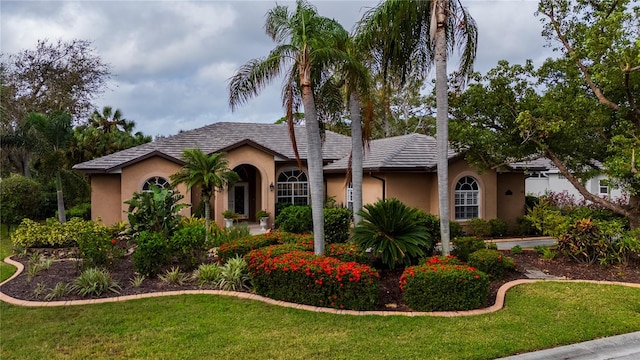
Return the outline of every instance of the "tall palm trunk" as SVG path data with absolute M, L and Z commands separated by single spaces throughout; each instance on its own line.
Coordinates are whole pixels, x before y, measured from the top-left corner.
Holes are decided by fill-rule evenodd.
M 204 208 L 205 214 L 205 243 L 208 244 L 208 237 L 210 229 L 211 205 L 210 200 L 211 202 L 211 197 L 208 193 L 204 193 L 206 194 L 203 194 L 203 200 L 205 203 L 205 210 Z
M 304 86 L 302 93 L 302 99 L 305 115 L 305 120 L 307 135 L 307 160 L 309 175 L 309 183 L 311 199 L 314 239 L 314 253 L 320 255 L 324 254 L 324 227 L 323 204 L 323 184 L 322 153 L 321 140 L 319 126 L 314 102 L 310 87 Z
M 357 91 L 355 91 L 351 94 L 349 102 L 351 121 L 352 158 L 352 192 L 353 212 L 354 224 L 356 225 L 363 219 L 358 213 L 362 208 L 363 204 L 362 193 L 363 171 L 363 151 L 362 134 L 361 111 L 361 104 L 359 95 Z
M 437 24 L 437 28 L 435 34 L 435 54 L 436 76 L 436 87 L 437 127 L 436 131 L 437 143 L 437 167 L 439 208 L 442 250 L 444 255 L 450 254 L 450 233 L 449 218 L 450 220 L 448 177 L 448 99 L 447 66 L 446 27 L 446 15 L 445 10 L 448 9 L 448 0 L 436 0 L 434 4 L 435 8 L 435 13 Z
M 66 217 L 64 201 L 62 185 L 61 177 L 59 171 L 56 175 L 56 188 L 58 215 L 58 219 L 60 223 L 65 223 L 66 221 Z

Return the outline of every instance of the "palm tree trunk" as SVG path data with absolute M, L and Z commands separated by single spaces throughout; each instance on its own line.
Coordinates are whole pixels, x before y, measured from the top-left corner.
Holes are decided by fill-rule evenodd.
M 322 148 L 319 125 L 311 86 L 302 84 L 302 102 L 304 107 L 307 138 L 307 162 L 309 174 L 309 183 L 311 198 L 314 240 L 314 253 L 320 255 L 324 254 L 324 227 L 323 204 L 323 177 Z
M 59 222 L 61 223 L 65 223 L 66 221 L 66 217 L 64 201 L 63 195 L 62 184 L 60 173 L 56 173 L 56 187 L 58 215 Z
M 351 131 L 352 147 L 352 190 L 353 212 L 354 224 L 356 225 L 363 219 L 358 213 L 362 208 L 363 204 L 362 193 L 363 171 L 363 151 L 362 134 L 361 111 L 361 104 L 358 92 L 352 92 L 350 99 Z
M 446 16 L 445 9 L 448 9 L 448 0 L 436 0 L 435 15 L 437 18 L 437 28 L 435 36 L 436 91 L 437 123 L 436 135 L 437 139 L 437 167 L 439 208 L 442 250 L 444 256 L 450 253 L 449 204 L 448 171 L 448 95 L 447 72 L 446 23 Z
M 205 210 L 204 208 L 205 214 L 205 243 L 208 244 L 208 238 L 210 226 L 210 216 L 211 212 L 210 207 L 210 196 L 207 194 L 203 194 L 203 200 L 205 203 Z

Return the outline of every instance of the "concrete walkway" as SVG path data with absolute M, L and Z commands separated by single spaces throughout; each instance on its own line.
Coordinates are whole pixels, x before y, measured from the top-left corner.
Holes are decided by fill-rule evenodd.
M 636 332 L 627 334 L 609 337 L 590 341 L 538 351 L 516 355 L 499 359 L 500 360 L 541 360 L 554 359 L 577 360 L 604 360 L 609 359 L 614 360 L 636 360 L 640 359 L 640 332 Z

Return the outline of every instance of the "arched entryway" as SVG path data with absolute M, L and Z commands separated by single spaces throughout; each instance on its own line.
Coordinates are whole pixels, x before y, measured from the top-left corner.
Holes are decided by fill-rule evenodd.
M 240 177 L 241 180 L 229 188 L 228 201 L 227 208 L 233 210 L 240 215 L 240 220 L 256 221 L 255 216 L 256 212 L 261 209 L 262 190 L 261 186 L 262 179 L 259 171 L 256 167 L 246 164 L 237 166 L 233 169 Z

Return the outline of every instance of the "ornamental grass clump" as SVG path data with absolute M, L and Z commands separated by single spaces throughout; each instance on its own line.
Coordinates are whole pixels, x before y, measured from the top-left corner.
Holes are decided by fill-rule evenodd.
M 69 289 L 69 291 L 82 296 L 99 296 L 103 293 L 108 291 L 116 293 L 120 292 L 121 288 L 117 282 L 113 279 L 111 275 L 107 270 L 98 268 L 88 268 L 81 273 L 78 278 L 75 279 Z
M 369 266 L 354 262 L 344 262 L 331 257 L 314 255 L 312 252 L 295 250 L 281 254 L 282 248 L 276 247 L 270 247 L 263 249 L 255 249 L 245 256 L 253 282 L 256 293 L 274 299 L 311 305 L 344 309 L 363 310 L 369 310 L 375 308 L 378 300 L 378 273 Z
M 423 265 L 407 267 L 400 278 L 400 287 L 403 292 L 404 302 L 412 309 L 418 311 L 455 311 L 476 309 L 486 306 L 489 293 L 489 277 L 484 273 L 472 267 L 465 265 L 448 265 L 434 260 Z
M 473 267 L 485 273 L 493 280 L 501 279 L 504 275 L 505 271 L 510 270 L 514 270 L 516 265 L 512 258 L 503 255 L 500 251 L 489 249 L 481 249 L 469 255 L 468 264 Z

